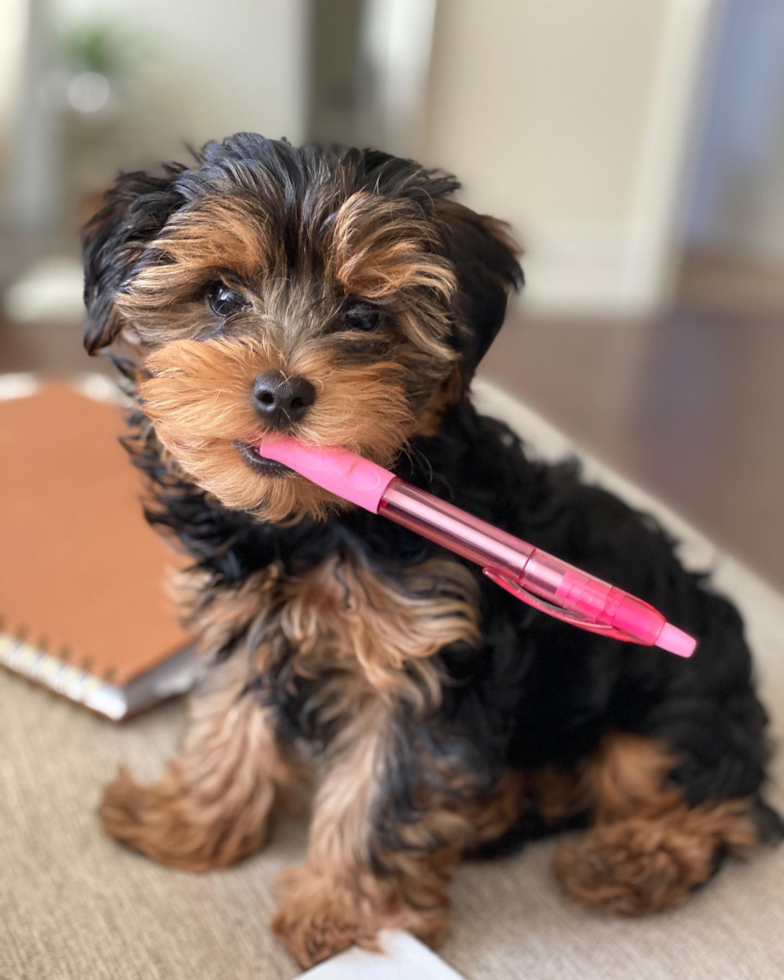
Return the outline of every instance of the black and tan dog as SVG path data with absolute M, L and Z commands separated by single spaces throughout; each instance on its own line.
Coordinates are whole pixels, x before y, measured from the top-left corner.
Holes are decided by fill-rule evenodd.
M 182 581 L 182 600 L 202 645 L 203 669 L 182 748 L 157 785 L 139 786 L 124 772 L 105 794 L 100 814 L 108 834 L 161 862 L 196 871 L 230 864 L 258 850 L 291 785 L 312 774 L 316 787 L 307 861 L 283 874 L 274 929 L 302 964 L 311 964 L 355 942 L 372 945 L 380 927 L 400 925 L 435 945 L 448 929 L 447 881 L 462 854 L 493 850 L 566 826 L 587 825 L 586 834 L 557 851 L 554 872 L 582 905 L 636 914 L 676 906 L 714 873 L 725 855 L 749 849 L 778 831 L 778 819 L 760 798 L 766 766 L 765 714 L 752 689 L 750 657 L 738 612 L 680 565 L 664 532 L 608 493 L 581 483 L 574 467 L 532 463 L 508 428 L 476 414 L 467 396 L 470 379 L 504 319 L 507 293 L 523 281 L 516 250 L 500 224 L 451 201 L 455 179 L 379 152 L 303 147 L 243 134 L 204 147 L 191 165 L 122 175 L 85 231 L 87 347 L 91 353 L 121 340 L 127 355 L 115 358 L 138 402 L 126 446 L 150 483 L 149 521 L 173 536 L 194 560 Z M 692 661 L 589 635 L 530 611 L 464 564 L 400 528 L 340 504 L 284 467 L 261 459 L 252 448 L 261 433 L 283 429 L 312 444 L 342 446 L 371 458 L 470 511 L 650 601 L 679 626 L 701 639 Z

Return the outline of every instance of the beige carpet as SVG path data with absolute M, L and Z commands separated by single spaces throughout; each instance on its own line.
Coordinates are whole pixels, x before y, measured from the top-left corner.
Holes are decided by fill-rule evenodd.
M 183 715 L 182 705 L 172 705 L 119 729 L 6 674 L 0 676 L 0 980 L 276 980 L 296 977 L 298 970 L 270 936 L 271 884 L 280 867 L 298 860 L 304 849 L 304 825 L 293 820 L 280 820 L 269 849 L 235 869 L 197 877 L 164 869 L 117 847 L 99 834 L 94 814 L 99 792 L 121 760 L 151 778 L 175 745 Z M 691 980 L 780 980 L 784 975 L 784 849 L 761 853 L 748 864 L 734 863 L 681 911 L 647 919 L 621 920 L 574 910 L 555 886 L 549 868 L 554 844 L 546 841 L 498 863 L 465 865 L 453 886 L 454 930 L 442 954 L 467 980 L 617 980 L 687 978 Z M 594 465 L 588 471 L 639 504 L 657 510 L 689 543 L 686 555 L 691 563 L 715 562 L 718 582 L 743 606 L 759 659 L 763 693 L 780 733 L 784 719 L 784 600 L 736 562 L 712 555 L 709 544 L 626 482 Z M 481 386 L 480 401 L 506 417 L 546 455 L 559 455 L 567 446 L 562 437 L 534 415 L 498 393 Z M 784 766 L 778 757 L 771 799 L 784 808 Z

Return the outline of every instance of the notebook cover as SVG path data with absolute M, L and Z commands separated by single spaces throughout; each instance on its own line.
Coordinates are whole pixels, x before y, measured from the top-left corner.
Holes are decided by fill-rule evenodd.
M 162 662 L 188 641 L 165 587 L 169 567 L 182 563 L 144 520 L 141 507 L 142 481 L 117 439 L 125 431 L 120 407 L 84 397 L 64 382 L 52 382 L 33 395 L 0 402 L 0 633 L 23 636 L 28 643 L 120 686 Z

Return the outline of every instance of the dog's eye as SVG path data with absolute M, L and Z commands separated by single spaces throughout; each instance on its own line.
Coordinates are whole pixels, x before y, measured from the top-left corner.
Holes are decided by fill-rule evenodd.
M 381 313 L 377 308 L 366 302 L 351 300 L 344 310 L 344 319 L 347 325 L 351 328 L 366 331 L 372 331 L 377 327 L 381 319 Z
M 208 303 L 213 312 L 222 319 L 245 310 L 250 306 L 250 301 L 243 293 L 221 282 L 217 282 L 210 287 L 207 296 Z

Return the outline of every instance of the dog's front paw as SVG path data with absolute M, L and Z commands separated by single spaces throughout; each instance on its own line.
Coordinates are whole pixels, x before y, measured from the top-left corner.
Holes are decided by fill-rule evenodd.
M 273 931 L 303 968 L 310 967 L 356 944 L 372 950 L 378 950 L 377 932 L 379 927 L 363 907 L 364 901 L 359 892 L 349 884 L 336 880 L 306 865 L 283 870 L 277 884 L 279 898 L 278 909 L 272 923 Z
M 160 863 L 184 870 L 197 872 L 230 865 L 259 849 L 266 838 L 267 814 L 272 802 L 272 788 L 267 803 L 258 794 L 253 812 L 242 809 L 233 810 L 224 797 L 216 807 L 215 801 L 201 798 L 188 792 L 170 772 L 157 785 L 139 786 L 124 767 L 119 769 L 117 780 L 105 788 L 99 810 L 102 826 L 108 835 Z
M 358 872 L 355 878 L 331 876 L 307 865 L 284 870 L 278 880 L 278 909 L 272 924 L 274 932 L 303 968 L 310 967 L 354 945 L 373 951 L 380 950 L 378 936 L 382 929 L 404 929 L 436 948 L 446 936 L 449 924 L 448 905 L 445 899 L 429 909 L 417 909 L 408 904 L 394 882 L 377 879 L 368 872 Z
M 707 880 L 712 874 L 712 840 L 678 832 L 664 823 L 635 819 L 596 827 L 581 840 L 562 845 L 555 854 L 554 870 L 561 883 L 578 903 L 587 908 L 608 910 L 619 914 L 634 915 L 660 911 L 681 905 L 695 887 Z

